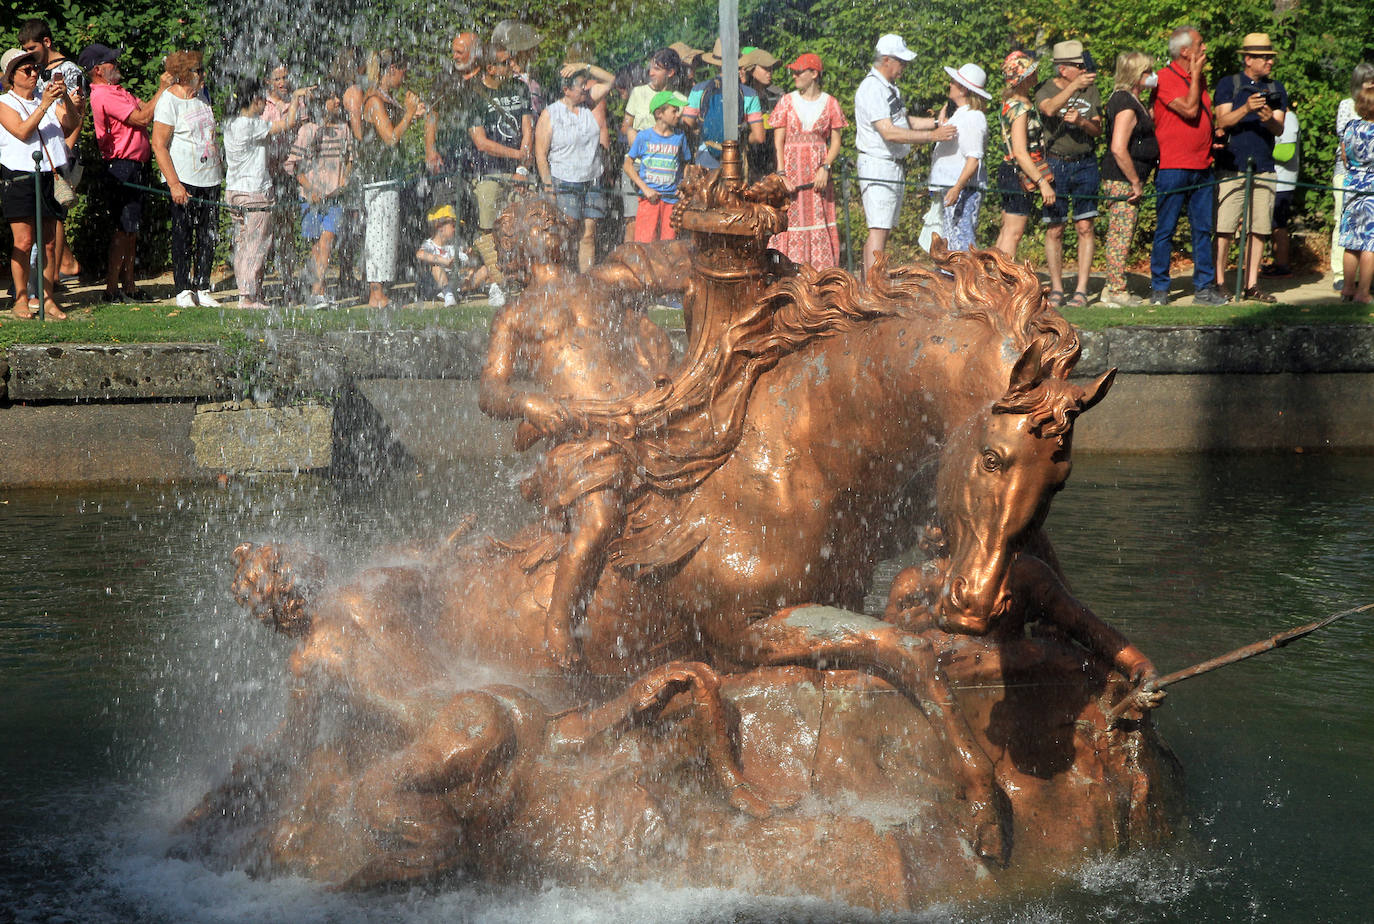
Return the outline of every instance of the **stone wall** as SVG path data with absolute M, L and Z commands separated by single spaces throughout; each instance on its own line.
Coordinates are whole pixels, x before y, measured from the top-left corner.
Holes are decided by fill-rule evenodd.
M 15 346 L 0 357 L 0 485 L 213 478 L 220 473 L 326 471 L 342 477 L 367 477 L 381 468 L 426 469 L 463 457 L 494 457 L 509 453 L 511 426 L 486 419 L 476 408 L 474 383 L 486 351 L 485 332 L 409 331 L 261 332 L 256 350 L 238 356 L 214 344 L 55 345 Z M 1084 353 L 1076 374 L 1096 375 L 1114 366 L 1120 371 L 1111 395 L 1079 424 L 1075 446 L 1086 451 L 1145 452 L 1314 449 L 1374 451 L 1374 325 L 1299 325 L 1283 327 L 1118 328 L 1082 334 Z

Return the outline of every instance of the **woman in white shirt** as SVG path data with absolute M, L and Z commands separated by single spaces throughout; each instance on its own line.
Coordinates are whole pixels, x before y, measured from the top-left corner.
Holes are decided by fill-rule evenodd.
M 278 119 L 270 122 L 263 117 L 267 103 L 266 87 L 258 78 L 242 78 L 237 82 L 233 103 L 238 113 L 226 122 L 224 130 L 226 172 L 225 183 L 227 201 L 232 206 L 234 270 L 239 293 L 239 308 L 260 309 L 267 307 L 262 298 L 262 282 L 267 256 L 273 244 L 272 219 L 275 197 L 273 181 L 269 168 L 269 139 L 280 134 L 295 124 L 301 100 L 309 91 L 305 89 L 296 90 Z
M 58 267 L 54 252 L 56 222 L 65 217 L 65 209 L 53 198 L 53 173 L 68 162 L 64 136 L 78 128 L 84 115 L 84 99 L 77 88 L 69 90 L 60 73 L 51 78 L 40 97 L 36 93 L 39 70 L 34 54 L 15 48 L 5 52 L 0 61 L 8 91 L 0 99 L 0 181 L 0 204 L 13 236 L 10 262 L 16 297 L 11 310 L 16 319 L 29 320 L 36 316 L 28 298 L 29 257 L 36 235 L 35 218 L 39 203 L 35 190 L 34 170 L 38 170 L 43 219 L 41 233 L 45 252 L 44 275 L 44 315 L 57 321 L 67 317 L 53 298 Z
M 933 201 L 940 203 L 943 234 L 949 251 L 966 251 L 972 248 L 986 180 L 984 161 L 987 121 L 983 109 L 990 95 L 986 90 L 986 72 L 976 64 L 966 63 L 957 70 L 947 66 L 943 68 L 950 78 L 948 93 L 952 106 L 947 106 L 939 121 L 956 126 L 958 134 L 955 139 L 938 142 L 933 148 L 929 184 Z
M 203 96 L 204 82 L 203 56 L 199 51 L 181 51 L 168 54 L 165 69 L 175 82 L 157 99 L 150 145 L 171 194 L 172 254 L 177 307 L 219 306 L 210 294 L 209 281 L 217 239 L 218 203 L 223 172 L 213 112 Z

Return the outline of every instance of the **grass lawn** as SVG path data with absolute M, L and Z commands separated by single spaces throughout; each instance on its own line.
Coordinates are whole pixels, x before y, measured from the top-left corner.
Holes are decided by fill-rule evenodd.
M 311 331 L 401 329 L 486 329 L 494 311 L 483 301 L 471 301 L 452 308 L 438 307 L 437 303 L 379 311 L 360 306 L 316 311 L 291 308 L 262 312 L 223 308 L 178 308 L 168 303 L 141 305 L 102 305 L 69 309 L 69 320 L 58 322 L 19 321 L 0 311 L 0 351 L 14 344 L 69 343 L 216 342 L 243 343 L 254 338 L 251 331 L 286 329 Z M 1072 324 L 1089 331 L 1118 326 L 1157 326 L 1327 324 L 1374 323 L 1370 306 L 1339 302 L 1267 305 L 1246 303 L 1215 308 L 1195 306 L 1184 300 L 1160 307 L 1110 308 L 1096 306 L 1061 309 Z M 682 328 L 682 312 L 670 309 L 656 309 L 649 314 L 655 322 L 667 328 Z

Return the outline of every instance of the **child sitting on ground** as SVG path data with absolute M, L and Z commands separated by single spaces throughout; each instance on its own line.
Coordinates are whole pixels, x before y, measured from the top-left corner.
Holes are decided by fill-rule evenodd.
M 640 131 L 636 136 L 625 158 L 623 170 L 639 191 L 640 197 L 636 214 L 634 241 L 643 243 L 676 238 L 670 220 L 684 166 L 690 159 L 690 151 L 684 134 L 678 130 L 681 111 L 688 101 L 676 92 L 664 90 L 653 96 L 650 106 L 655 122 L 654 126 Z
M 415 256 L 421 267 L 418 280 L 420 289 L 425 298 L 439 297 L 445 307 L 454 307 L 458 294 L 486 283 L 486 270 L 479 258 L 471 257 L 455 245 L 457 225 L 455 211 L 451 205 L 443 205 L 430 212 L 427 217 L 431 234 L 421 245 Z

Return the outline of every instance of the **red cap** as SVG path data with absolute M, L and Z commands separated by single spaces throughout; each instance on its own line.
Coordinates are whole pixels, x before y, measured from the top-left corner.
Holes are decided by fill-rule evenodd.
M 789 70 L 795 72 L 811 69 L 819 73 L 823 70 L 821 59 L 815 53 L 803 53 L 797 57 L 795 61 L 788 65 Z

